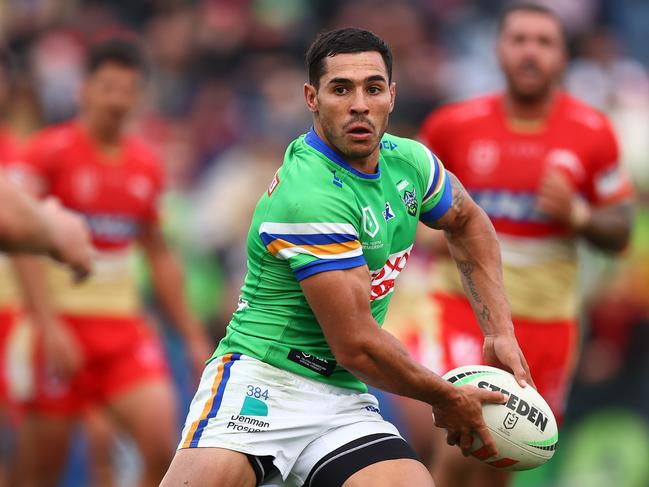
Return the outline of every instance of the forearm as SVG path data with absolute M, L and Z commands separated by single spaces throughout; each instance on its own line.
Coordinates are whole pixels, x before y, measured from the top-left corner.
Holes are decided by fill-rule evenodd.
M 447 400 L 454 392 L 454 388 L 440 377 L 414 361 L 400 342 L 388 332 L 378 328 L 376 333 L 354 347 L 355 352 L 350 352 L 351 359 L 342 361 L 342 365 L 357 377 L 370 385 L 389 392 L 419 400 L 433 405 Z
M 573 224 L 577 234 L 599 249 L 607 251 L 618 252 L 624 249 L 628 244 L 630 238 L 633 209 L 630 203 L 626 203 L 612 207 L 597 208 L 588 206 L 586 202 L 578 202 L 573 210 Z
M 169 251 L 164 251 L 155 257 L 150 259 L 153 285 L 158 299 L 171 321 L 173 325 L 181 335 L 187 336 L 193 333 L 198 325 L 193 315 L 190 310 L 185 297 L 184 280 L 184 276 L 181 268 L 173 255 Z
M 21 292 L 25 309 L 30 315 L 35 326 L 44 329 L 53 325 L 56 320 L 56 313 L 50 298 L 45 277 L 46 273 L 46 264 L 42 258 L 33 256 L 17 256 L 12 259 L 14 270 Z
M 511 320 L 510 307 L 505 295 L 503 283 L 501 258 L 499 246 L 493 226 L 484 212 L 475 205 L 475 209 L 462 228 L 446 232 L 449 249 L 451 255 L 456 263 L 465 293 L 470 302 L 484 335 L 488 336 L 513 331 Z
M 0 214 L 0 250 L 12 252 L 24 252 L 46 254 L 51 254 L 54 250 L 54 237 L 51 226 L 41 210 L 37 201 L 24 194 L 5 179 L 0 176 L 0 193 L 1 197 Z

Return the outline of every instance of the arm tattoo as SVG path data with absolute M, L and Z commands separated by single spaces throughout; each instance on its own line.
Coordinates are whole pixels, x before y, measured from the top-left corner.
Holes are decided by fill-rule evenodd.
M 452 206 L 455 211 L 460 211 L 463 205 L 465 197 L 466 190 L 465 189 L 457 177 L 451 173 L 447 173 L 451 178 L 451 185 L 453 193 Z
M 472 306 L 476 312 L 477 317 L 482 324 L 491 322 L 491 312 L 487 305 L 483 303 L 472 276 L 475 266 L 473 262 L 467 261 L 461 261 L 457 263 L 460 272 L 468 289 L 472 303 Z

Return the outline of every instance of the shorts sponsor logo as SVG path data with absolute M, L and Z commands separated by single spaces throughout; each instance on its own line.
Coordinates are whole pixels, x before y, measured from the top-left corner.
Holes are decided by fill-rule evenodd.
M 380 409 L 377 407 L 369 405 L 365 407 L 366 410 L 375 413 L 380 414 Z
M 246 432 L 250 433 L 261 432 L 268 429 L 270 426 L 269 422 L 257 419 L 252 417 L 242 415 L 231 415 L 230 421 L 227 424 L 226 428 L 239 432 Z

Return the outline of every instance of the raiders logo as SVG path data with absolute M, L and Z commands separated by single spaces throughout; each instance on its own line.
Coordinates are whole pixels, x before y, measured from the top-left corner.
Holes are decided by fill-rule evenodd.
M 402 199 L 407 209 L 408 214 L 411 216 L 416 216 L 418 208 L 418 203 L 416 199 L 416 191 L 413 186 L 412 192 L 407 190 L 403 193 Z

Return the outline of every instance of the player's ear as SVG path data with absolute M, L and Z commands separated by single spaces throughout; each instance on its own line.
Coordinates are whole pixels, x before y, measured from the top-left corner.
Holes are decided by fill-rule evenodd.
M 396 96 L 396 82 L 391 82 L 390 85 L 389 89 L 390 93 L 390 113 L 392 112 L 394 107 Z
M 306 103 L 308 108 L 312 113 L 316 113 L 318 111 L 317 102 L 317 88 L 309 83 L 304 83 L 304 94 Z

